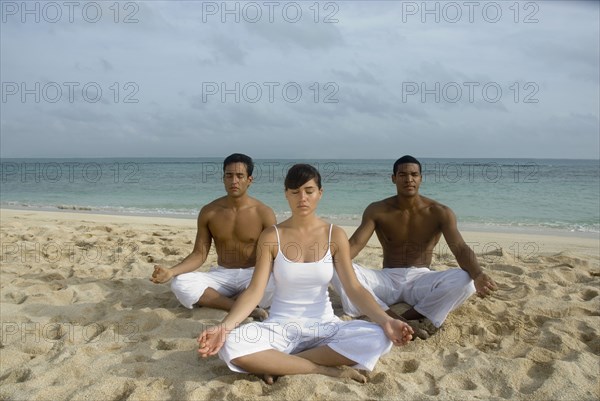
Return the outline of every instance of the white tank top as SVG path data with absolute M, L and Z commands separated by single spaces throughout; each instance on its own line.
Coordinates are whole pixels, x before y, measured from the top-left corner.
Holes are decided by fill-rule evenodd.
M 293 262 L 287 259 L 281 251 L 281 243 L 279 233 L 274 225 L 278 240 L 278 252 L 273 264 L 273 273 L 276 287 L 272 304 L 269 313 L 269 321 L 274 320 L 279 321 L 283 320 L 287 321 L 310 320 L 323 322 L 340 320 L 334 314 L 328 291 L 328 286 L 333 276 L 333 262 L 331 254 L 331 234 L 333 225 L 331 225 L 329 231 L 328 249 L 324 257 L 319 261 L 303 263 Z

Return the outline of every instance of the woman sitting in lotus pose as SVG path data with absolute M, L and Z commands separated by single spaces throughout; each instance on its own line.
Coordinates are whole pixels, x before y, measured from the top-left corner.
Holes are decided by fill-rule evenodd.
M 315 213 L 323 192 L 320 174 L 312 165 L 298 164 L 290 168 L 285 179 L 285 192 L 292 214 L 290 218 L 263 231 L 258 241 L 256 266 L 250 285 L 239 297 L 229 313 L 219 325 L 205 330 L 198 337 L 200 356 L 205 357 L 218 354 L 233 371 L 263 375 L 269 384 L 274 376 L 317 373 L 335 377 L 349 377 L 360 382 L 366 382 L 366 378 L 355 369 L 338 367 L 347 366 L 371 371 L 381 356 L 390 351 L 392 345 L 403 345 L 410 341 L 413 332 L 409 325 L 387 315 L 375 301 L 370 293 L 359 284 L 352 268 L 347 237 L 343 230 L 320 219 Z M 328 293 L 328 286 L 332 278 L 335 269 L 348 296 L 374 323 L 358 320 L 344 322 L 334 315 Z M 268 319 L 262 322 L 255 322 L 240 326 L 241 322 L 248 317 L 263 296 L 271 271 L 274 275 L 275 291 Z

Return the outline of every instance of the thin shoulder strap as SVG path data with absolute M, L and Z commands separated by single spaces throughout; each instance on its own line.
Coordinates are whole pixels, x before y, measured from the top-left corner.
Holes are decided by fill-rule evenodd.
M 278 249 L 279 253 L 281 251 L 280 242 L 281 242 L 280 239 L 279 233 L 276 225 L 273 225 L 273 227 L 275 228 L 277 239 L 278 245 Z
M 328 243 L 329 247 L 331 247 L 331 240 L 332 232 L 333 224 L 330 224 L 329 236 Z

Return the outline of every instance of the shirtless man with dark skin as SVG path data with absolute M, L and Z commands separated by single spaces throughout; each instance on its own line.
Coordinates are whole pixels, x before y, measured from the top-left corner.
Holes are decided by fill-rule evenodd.
M 197 231 L 194 248 L 190 254 L 178 264 L 169 268 L 156 265 L 150 280 L 155 283 L 165 283 L 173 278 L 172 290 L 183 305 L 191 309 L 195 305 L 226 310 L 230 310 L 235 301 L 235 297 L 246 288 L 251 279 L 256 259 L 256 245 L 262 230 L 276 224 L 275 214 L 271 208 L 246 193 L 253 180 L 252 174 L 253 166 L 252 158 L 241 154 L 233 154 L 225 159 L 223 180 L 227 195 L 217 199 L 206 205 L 200 211 L 197 222 Z M 216 248 L 218 266 L 207 272 L 195 272 L 206 260 L 213 240 Z M 252 315 L 262 320 L 268 316 L 262 308 L 256 308 Z M 261 306 L 267 306 L 271 294 L 267 294 Z
M 396 187 L 396 195 L 371 204 L 366 208 L 360 225 L 350 239 L 350 252 L 353 259 L 363 249 L 375 231 L 383 250 L 383 270 L 366 269 L 354 264 L 360 282 L 378 298 L 382 307 L 392 316 L 399 318 L 388 306 L 404 301 L 412 306 L 399 317 L 408 321 L 429 318 L 436 327 L 440 327 L 450 311 L 454 310 L 475 292 L 481 297 L 485 297 L 497 289 L 496 283 L 480 267 L 475 254 L 465 242 L 457 228 L 456 216 L 450 208 L 419 194 L 419 189 L 422 179 L 420 163 L 409 155 L 395 161 L 392 181 Z M 436 271 L 429 270 L 434 249 L 442 235 L 461 268 Z M 355 317 L 358 313 L 352 305 L 341 292 L 345 313 Z

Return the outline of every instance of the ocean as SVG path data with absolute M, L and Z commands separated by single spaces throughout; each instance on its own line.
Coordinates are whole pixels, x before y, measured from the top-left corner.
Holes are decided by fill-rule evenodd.
M 123 158 L 81 159 L 5 159 L 0 162 L 0 206 L 4 208 L 80 211 L 96 213 L 175 217 L 194 219 L 203 205 L 225 194 L 221 176 L 223 158 Z M 423 180 L 420 193 L 452 208 L 457 216 L 460 229 L 519 230 L 600 234 L 600 162 L 595 160 L 505 159 L 446 159 L 422 158 Z M 297 162 L 311 163 L 320 170 L 323 180 L 324 194 L 318 213 L 324 218 L 341 225 L 358 225 L 364 208 L 370 203 L 395 194 L 395 187 L 391 180 L 393 160 L 301 160 L 255 159 L 255 178 L 249 193 L 274 208 L 279 222 L 290 215 L 283 191 L 283 180 L 288 167 Z

